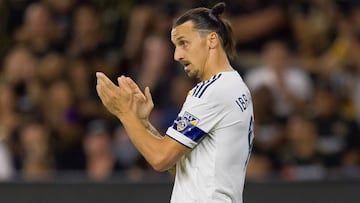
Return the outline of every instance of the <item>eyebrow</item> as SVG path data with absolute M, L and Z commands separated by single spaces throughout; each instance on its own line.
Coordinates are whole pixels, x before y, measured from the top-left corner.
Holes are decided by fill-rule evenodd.
M 175 39 L 173 40 L 175 41 L 172 41 L 174 45 L 176 42 L 180 42 L 179 41 L 184 39 L 186 37 L 182 36 L 180 36 Z
M 183 36 L 181 36 L 177 38 L 176 41 L 179 41 L 184 39 L 186 37 Z

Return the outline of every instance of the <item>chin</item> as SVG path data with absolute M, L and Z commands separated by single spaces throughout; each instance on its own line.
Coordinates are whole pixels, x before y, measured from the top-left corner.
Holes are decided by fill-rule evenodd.
M 197 78 L 197 75 L 195 73 L 188 71 L 190 72 L 186 72 L 186 74 L 187 74 L 189 78 Z

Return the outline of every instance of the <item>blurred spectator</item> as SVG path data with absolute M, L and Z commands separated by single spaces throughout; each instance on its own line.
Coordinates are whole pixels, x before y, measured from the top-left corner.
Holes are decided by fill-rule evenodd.
M 359 38 L 360 32 L 360 5 L 359 1 L 353 0 L 351 0 L 350 11 L 349 13 L 350 17 L 350 22 L 352 26 L 355 31 L 356 36 L 358 36 Z
M 75 107 L 78 111 L 79 117 L 82 123 L 86 123 L 96 118 L 105 118 L 110 119 L 110 115 L 106 109 L 102 107 L 98 101 L 98 97 L 95 91 L 95 78 L 93 72 L 89 70 L 92 64 L 84 59 L 78 58 L 74 59 L 68 60 L 66 71 L 66 78 L 69 83 L 71 87 L 74 98 L 74 103 Z
M 7 145 L 4 141 L 4 136 L 0 131 L 0 181 L 7 180 L 11 180 L 11 178 L 13 178 L 15 172 L 12 163 L 12 156 L 10 151 Z
M 41 2 L 48 7 L 53 16 L 56 28 L 58 32 L 59 39 L 63 42 L 67 42 L 68 40 L 71 28 L 73 11 L 75 7 L 79 1 L 75 0 L 42 0 Z
M 40 60 L 36 69 L 36 79 L 40 81 L 44 86 L 46 86 L 59 79 L 63 78 L 65 74 L 65 59 L 62 55 L 55 53 L 49 53 Z
M 359 130 L 355 121 L 347 118 L 342 115 L 339 108 L 339 100 L 338 93 L 332 85 L 326 81 L 321 82 L 323 83 L 318 83 L 315 90 L 313 109 L 314 115 L 314 123 L 318 133 L 319 137 L 318 136 L 317 148 L 322 158 L 323 162 L 326 167 L 337 167 L 341 165 L 341 160 L 347 152 L 346 149 L 359 149 L 358 139 L 359 135 Z
M 0 0 L 0 63 L 2 63 L 2 60 L 7 50 L 11 45 L 11 35 L 9 31 L 10 23 L 10 14 L 8 2 L 4 0 Z
M 347 90 L 350 94 L 350 97 L 354 105 L 355 110 L 354 115 L 356 116 L 354 116 L 357 120 L 360 125 L 360 57 L 357 57 L 354 68 L 354 72 L 350 72 L 349 76 L 351 76 L 351 80 L 350 78 L 346 78 L 349 83 L 348 82 Z M 357 44 L 357 48 L 353 51 L 360 51 L 360 39 Z
M 164 38 L 160 36 L 151 36 L 145 39 L 145 43 L 143 49 L 143 59 L 136 73 L 138 82 L 141 89 L 144 90 L 147 85 L 151 89 L 154 101 L 155 104 L 161 108 L 167 104 L 169 98 L 167 92 L 169 92 L 169 87 L 168 85 L 173 76 L 173 72 L 176 71 L 176 66 L 173 68 L 174 64 L 172 60 L 171 48 L 169 42 Z
M 15 99 L 14 103 L 16 104 L 16 110 L 23 113 L 25 112 L 29 112 L 33 105 L 33 104 L 29 97 L 27 93 L 27 89 L 30 83 L 35 77 L 36 67 L 39 61 L 30 53 L 28 49 L 22 46 L 17 46 L 12 49 L 5 58 L 1 76 L 4 81 L 9 84 L 13 92 Z
M 328 77 L 347 65 L 348 57 L 352 55 L 351 50 L 350 49 L 356 38 L 356 19 L 355 15 L 358 5 L 355 1 L 350 0 L 340 1 L 323 1 L 313 0 L 309 1 L 301 0 L 297 4 L 293 4 L 290 10 L 292 14 L 292 25 L 298 49 L 299 60 L 303 63 L 304 67 L 309 73 L 314 74 L 314 78 L 323 77 Z
M 139 74 L 139 85 L 143 88 L 147 86 L 152 90 L 156 88 L 159 84 L 160 80 L 168 77 L 163 77 L 168 74 L 169 74 L 169 70 L 172 59 L 171 61 L 172 56 L 169 42 L 165 39 L 159 36 L 153 36 L 147 38 L 144 44 L 143 62 L 141 66 L 142 68 Z
M 18 112 L 17 114 L 16 103 L 16 97 L 10 86 L 5 84 L 0 83 L 0 128 L 1 136 L 3 141 L 9 141 L 10 137 L 10 135 L 16 127 L 17 126 L 20 119 Z
M 12 155 L 8 145 L 9 143 L 10 135 L 14 128 L 15 128 L 18 116 L 15 110 L 15 100 L 14 95 L 8 85 L 0 84 L 0 180 L 7 180 L 13 177 L 14 173 L 14 169 L 12 161 Z
M 252 153 L 251 157 L 248 164 L 246 174 L 246 178 L 249 180 L 260 180 L 272 178 L 273 172 L 273 166 L 271 160 L 266 155 L 257 153 Z
M 3 69 L 3 74 L 2 76 L 5 81 L 10 83 L 14 88 L 19 87 L 25 84 L 33 78 L 35 73 L 35 69 L 38 61 L 34 57 L 28 49 L 22 46 L 17 46 L 19 47 L 14 47 L 8 54 L 5 59 Z
M 234 35 L 238 42 L 239 50 L 260 51 L 265 42 L 270 39 L 281 38 L 286 39 L 289 35 L 287 28 L 288 25 L 286 19 L 286 11 L 283 2 L 279 1 L 275 1 L 267 0 L 263 1 L 257 0 L 246 0 L 241 2 L 237 1 L 229 1 L 227 8 L 229 16 L 230 22 L 232 23 Z
M 16 111 L 15 96 L 13 93 L 11 88 L 7 84 L 0 83 L 0 180 L 7 180 L 11 178 L 15 175 L 15 172 L 13 164 L 13 155 L 10 148 L 11 134 L 16 127 L 19 120 L 19 116 Z
M 289 180 L 306 180 L 323 179 L 327 175 L 320 155 L 317 148 L 317 142 L 318 136 L 316 128 L 313 121 L 308 119 L 304 116 L 298 115 L 294 115 L 288 122 L 287 134 L 287 138 L 289 146 L 282 152 L 281 157 L 282 167 L 281 171 L 281 175 L 284 179 Z
M 86 174 L 89 179 L 98 181 L 105 180 L 109 180 L 113 176 L 116 171 L 122 169 L 118 163 L 115 158 L 113 151 L 113 143 L 111 134 L 105 121 L 99 120 L 94 120 L 88 123 L 86 135 L 83 142 L 84 150 L 86 158 Z
M 61 51 L 62 47 L 58 43 L 59 38 L 57 29 L 53 19 L 52 15 L 47 7 L 40 3 L 33 3 L 27 7 L 24 18 L 23 26 L 16 32 L 15 38 L 18 43 L 24 43 L 36 56 L 41 57 L 45 55 L 50 51 L 54 50 Z
M 270 166 L 272 170 L 279 169 L 279 161 L 277 156 L 281 149 L 284 144 L 285 138 L 285 131 L 286 123 L 282 119 L 277 117 L 274 112 L 274 98 L 269 88 L 265 86 L 261 86 L 252 92 L 254 111 L 255 121 L 254 130 L 255 138 L 254 136 L 253 153 L 260 158 L 256 161 L 261 161 L 265 159 L 270 162 Z
M 0 180 L 7 180 L 15 176 L 15 172 L 13 164 L 13 156 L 10 145 L 11 139 L 11 135 L 17 125 L 19 121 L 19 116 L 16 110 L 15 96 L 10 86 L 6 84 L 0 83 Z
M 91 77 L 89 69 L 90 64 L 87 63 L 86 60 L 78 59 L 72 59 L 74 60 L 68 61 L 68 64 L 66 76 L 68 79 L 70 84 L 73 88 L 72 90 L 76 98 L 80 99 L 87 98 L 91 95 L 92 90 L 91 89 Z
M 336 9 L 334 1 L 305 0 L 304 0 L 297 0 L 289 5 L 289 13 L 294 34 L 294 38 L 296 42 L 298 52 L 301 57 L 316 57 L 328 48 L 330 43 L 333 39 L 334 22 L 336 21 Z
M 128 28 L 125 37 L 123 51 L 123 55 L 124 59 L 128 62 L 131 67 L 139 65 L 139 62 L 142 62 L 143 54 L 142 50 L 147 49 L 143 47 L 146 45 L 147 37 L 153 35 L 162 37 L 167 40 L 168 44 L 170 42 L 170 38 L 169 31 L 171 29 L 173 21 L 176 16 L 181 9 L 186 5 L 201 4 L 199 5 L 203 6 L 204 2 L 176 1 L 148 0 L 149 1 L 133 1 L 133 5 L 129 18 Z
M 295 64 L 286 44 L 280 41 L 270 41 L 265 46 L 262 52 L 263 62 L 263 66 L 249 71 L 245 78 L 250 90 L 255 91 L 260 87 L 265 86 L 271 90 L 271 93 L 274 99 L 274 106 L 273 106 L 275 115 L 279 117 L 287 118 L 290 114 L 300 110 L 301 111 L 305 104 L 309 99 L 312 93 L 312 86 L 311 81 L 306 72 L 305 72 Z
M 73 33 L 69 47 L 67 51 L 69 56 L 77 57 L 78 56 L 83 56 L 89 59 L 99 53 L 100 44 L 102 39 L 102 27 L 100 19 L 96 9 L 89 5 L 83 5 L 75 9 L 74 16 Z
M 84 169 L 84 156 L 82 148 L 82 136 L 83 130 L 80 125 L 78 112 L 74 105 L 74 97 L 71 88 L 67 82 L 63 80 L 56 80 L 46 90 L 42 105 L 44 116 L 50 127 L 54 132 L 55 136 L 54 139 L 55 149 L 56 167 L 61 170 L 75 170 Z
M 286 1 L 278 0 L 245 0 L 241 1 L 232 0 L 228 1 L 226 9 L 227 17 L 232 25 L 234 37 L 237 41 L 237 45 L 238 57 L 235 61 L 241 69 L 248 69 L 259 65 L 260 51 L 267 41 L 280 39 L 291 45 L 293 40 L 291 33 L 288 19 Z
M 102 71 L 113 77 L 118 71 L 114 68 L 117 66 L 118 60 L 116 58 L 118 54 L 111 45 L 107 43 L 104 37 L 104 27 L 99 11 L 93 5 L 89 4 L 84 4 L 77 7 L 74 11 L 74 16 L 71 36 L 70 37 L 70 41 L 67 47 L 66 53 L 67 57 L 72 58 L 81 58 L 89 62 L 89 72 L 92 76 L 98 70 Z
M 20 167 L 21 172 L 20 177 L 26 180 L 47 180 L 53 177 L 54 169 L 54 164 L 53 155 L 51 152 L 50 140 L 50 135 L 49 128 L 41 121 L 37 121 L 29 121 L 19 128 L 19 148 L 20 152 L 19 157 L 21 162 Z
M 135 60 L 137 60 L 140 55 L 141 46 L 143 43 L 146 36 L 148 27 L 150 23 L 153 18 L 153 13 L 154 11 L 148 6 L 138 6 L 134 8 L 133 9 L 130 16 L 128 32 L 126 35 L 124 50 L 125 58 L 131 61 L 131 62 L 135 62 Z
M 126 133 L 126 132 L 122 126 L 118 126 L 114 132 L 114 150 L 115 156 L 117 161 L 121 167 L 122 172 L 125 173 L 130 181 L 136 181 L 134 182 L 140 181 L 144 179 L 145 172 L 147 165 L 146 161 L 144 159 L 132 143 Z

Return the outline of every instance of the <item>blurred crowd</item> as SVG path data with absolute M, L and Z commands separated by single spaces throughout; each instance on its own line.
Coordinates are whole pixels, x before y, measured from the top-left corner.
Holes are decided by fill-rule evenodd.
M 211 7 L 219 1 L 141 0 L 0 0 L 0 180 L 51 180 L 61 177 L 79 177 L 95 180 L 110 180 L 118 175 L 134 182 L 161 176 L 153 171 L 131 143 L 119 121 L 108 113 L 97 96 L 95 88 L 95 71 L 102 71 L 114 81 L 123 74 L 134 78 L 141 88 L 150 87 L 154 100 L 155 108 L 151 115 L 152 122 L 163 135 L 176 116 L 188 92 L 197 82 L 186 77 L 180 64 L 173 61 L 173 46 L 170 40 L 170 31 L 174 18 L 187 9 L 199 6 Z M 356 0 L 227 0 L 226 17 L 232 25 L 237 44 L 237 55 L 231 63 L 243 77 L 252 92 L 255 112 L 255 141 L 247 172 L 248 179 L 314 180 L 348 178 L 360 178 L 360 2 Z

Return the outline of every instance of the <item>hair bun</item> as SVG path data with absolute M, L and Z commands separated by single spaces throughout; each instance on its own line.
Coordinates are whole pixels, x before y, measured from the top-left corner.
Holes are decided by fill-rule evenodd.
M 222 14 L 222 12 L 223 14 L 226 6 L 227 5 L 223 2 L 219 2 L 221 3 L 218 3 L 214 6 L 212 7 L 211 12 L 213 15 L 218 16 Z

